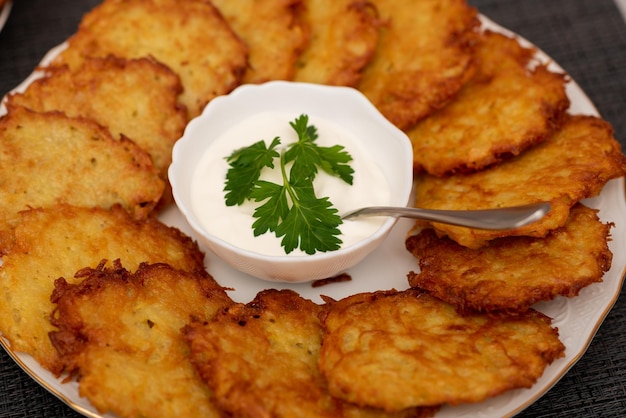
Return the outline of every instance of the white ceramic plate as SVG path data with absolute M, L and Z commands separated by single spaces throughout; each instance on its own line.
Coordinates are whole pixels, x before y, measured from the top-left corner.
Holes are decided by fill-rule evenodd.
M 583 355 L 599 327 L 617 299 L 623 282 L 626 264 L 626 202 L 624 192 L 624 178 L 610 181 L 599 196 L 585 201 L 588 206 L 599 209 L 599 216 L 603 222 L 613 222 L 612 239 L 609 244 L 614 256 L 611 269 L 605 274 L 603 282 L 592 285 L 582 290 L 579 296 L 571 299 L 560 297 L 552 301 L 535 305 L 537 309 L 553 318 L 553 325 L 559 328 L 560 338 L 566 347 L 565 357 L 554 362 L 532 388 L 511 391 L 481 403 L 453 407 L 445 406 L 437 413 L 436 418 L 450 418 L 511 417 L 530 405 L 551 388 Z M 321 302 L 320 293 L 338 299 L 360 292 L 367 292 L 394 288 L 400 290 L 408 288 L 406 273 L 417 268 L 417 262 L 404 246 L 405 233 L 414 225 L 412 220 L 400 219 L 382 247 L 357 266 L 349 271 L 353 281 L 333 284 L 319 288 L 312 288 L 310 284 L 283 285 L 262 281 L 235 271 L 207 251 L 206 264 L 208 270 L 221 285 L 236 289 L 229 294 L 238 302 L 248 302 L 260 291 L 267 288 L 289 288 L 316 302 Z M 114 417 L 110 414 L 101 415 L 84 399 L 78 395 L 78 386 L 76 382 L 64 384 L 44 369 L 28 355 L 13 353 L 5 340 L 0 338 L 0 342 L 10 355 L 32 378 L 75 410 L 87 416 L 95 418 Z M 571 101 L 570 113 L 598 115 L 597 111 L 589 99 L 575 82 L 571 81 L 566 88 Z M 170 207 L 161 216 L 161 220 L 192 236 L 192 231 L 176 207 Z M 484 27 L 515 36 L 512 33 L 481 16 Z M 539 51 L 538 58 L 549 63 L 551 58 Z M 44 63 L 59 51 L 57 47 L 44 59 Z M 564 71 L 555 63 L 551 63 L 555 71 Z M 17 88 L 22 89 L 32 78 L 31 77 Z M 531 45 L 527 40 L 519 39 L 526 45 Z
M 1 9 L 0 7 L 0 31 L 4 26 L 5 24 L 8 19 L 12 6 L 12 1 L 8 1 Z

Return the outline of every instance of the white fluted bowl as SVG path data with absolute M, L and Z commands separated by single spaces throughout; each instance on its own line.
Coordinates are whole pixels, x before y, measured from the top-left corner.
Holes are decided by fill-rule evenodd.
M 176 204 L 194 232 L 197 240 L 208 249 L 236 269 L 260 279 L 283 282 L 302 282 L 332 277 L 349 269 L 361 261 L 384 241 L 395 223 L 395 218 L 388 218 L 376 232 L 364 239 L 336 251 L 320 252 L 310 255 L 267 255 L 240 248 L 206 231 L 192 207 L 192 178 L 204 152 L 214 139 L 244 119 L 265 111 L 294 111 L 325 119 L 354 134 L 375 159 L 390 187 L 391 205 L 402 206 L 408 205 L 412 186 L 412 147 L 406 135 L 383 117 L 371 103 L 357 90 L 345 87 L 335 87 L 304 83 L 275 81 L 257 85 L 242 85 L 228 95 L 218 97 L 209 103 L 202 114 L 189 123 L 182 138 L 174 145 L 173 161 L 169 169 L 169 176 Z

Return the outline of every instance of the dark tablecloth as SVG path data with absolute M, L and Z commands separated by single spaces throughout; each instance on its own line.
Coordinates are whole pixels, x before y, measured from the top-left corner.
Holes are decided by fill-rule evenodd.
M 471 4 L 477 7 L 486 16 L 530 40 L 546 52 L 576 80 L 593 101 L 603 117 L 611 122 L 622 145 L 626 147 L 626 23 L 612 0 L 471 0 Z M 521 413 L 519 417 L 611 417 L 626 416 L 626 300 L 623 294 L 607 317 L 582 359 L 546 394 L 534 404 Z M 0 33 L 0 96 L 5 94 L 25 78 L 49 49 L 63 41 L 74 32 L 83 13 L 100 2 L 99 0 L 15 0 L 8 22 Z M 0 417 L 76 417 L 80 416 L 36 383 L 16 365 L 4 351 L 0 349 Z

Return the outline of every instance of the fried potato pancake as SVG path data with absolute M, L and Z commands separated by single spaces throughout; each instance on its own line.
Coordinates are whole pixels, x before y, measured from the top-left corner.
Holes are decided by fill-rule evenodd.
M 68 39 L 68 47 L 53 61 L 53 65 L 66 64 L 73 69 L 78 68 L 85 57 L 102 57 L 110 55 L 126 58 L 152 57 L 168 66 L 180 76 L 184 90 L 180 100 L 187 107 L 190 119 L 200 114 L 203 108 L 212 98 L 229 92 L 240 83 L 247 64 L 247 47 L 231 28 L 218 11 L 208 0 L 105 0 L 84 16 L 76 33 Z
M 185 328 L 184 332 L 191 346 L 191 358 L 199 373 L 213 391 L 216 404 L 233 416 L 299 416 L 335 416 L 338 407 L 325 391 L 324 383 L 316 364 L 321 344 L 321 327 L 317 317 L 321 307 L 289 290 L 268 290 L 260 293 L 247 305 L 237 304 L 217 314 L 212 322 L 194 322 Z
M 479 402 L 514 388 L 529 387 L 543 374 L 544 370 L 553 360 L 563 356 L 565 348 L 558 338 L 558 331 L 551 327 L 549 318 L 536 311 L 530 311 L 523 316 L 497 318 L 482 314 L 462 316 L 450 305 L 418 290 L 411 289 L 402 292 L 390 291 L 357 294 L 329 304 L 323 320 L 325 330 L 320 357 L 320 368 L 328 383 L 330 393 L 349 402 L 377 407 L 392 411 L 414 406 Z
M 212 0 L 213 4 L 218 8 L 228 23 L 247 45 L 249 51 L 248 66 L 241 83 L 260 83 L 272 80 L 289 80 L 293 79 L 296 61 L 308 44 L 309 34 L 309 28 L 303 18 L 303 0 Z
M 67 66 L 43 68 L 44 76 L 30 84 L 24 92 L 12 94 L 8 98 L 9 105 L 20 105 L 39 112 L 60 111 L 71 117 L 81 116 L 91 119 L 108 128 L 114 137 L 126 136 L 149 153 L 155 166 L 163 179 L 167 179 L 167 170 L 171 161 L 172 147 L 176 140 L 182 136 L 186 123 L 186 110 L 177 100 L 183 89 L 179 77 L 166 66 L 151 59 L 145 58 L 127 60 L 122 58 L 110 56 L 104 58 L 87 58 L 74 73 Z
M 607 245 L 610 235 L 611 224 L 603 224 L 597 217 L 596 211 L 578 203 L 571 210 L 569 218 L 565 226 L 552 231 L 544 238 L 518 237 L 509 237 L 493 240 L 485 247 L 475 250 L 464 247 L 447 238 L 438 238 L 432 229 L 424 229 L 418 235 L 409 237 L 406 242 L 407 249 L 419 260 L 420 272 L 409 272 L 408 279 L 411 286 L 424 289 L 435 296 L 453 305 L 461 312 L 504 312 L 511 314 L 526 311 L 535 302 L 551 300 L 560 295 L 571 297 L 577 296 L 581 289 L 593 283 L 602 281 L 603 274 L 611 267 L 612 254 Z
M 306 19 L 311 29 L 311 40 L 298 62 L 294 80 L 320 84 L 356 87 L 361 78 L 364 68 L 373 58 L 379 40 L 379 21 L 375 6 L 368 0 L 343 0 L 335 1 L 331 0 L 323 1 L 306 1 Z
M 562 117 L 570 105 L 565 89 L 566 75 L 548 70 L 547 65 L 534 62 L 535 48 L 524 48 L 516 39 L 500 34 L 487 31 L 479 37 L 475 51 L 477 66 L 476 74 L 459 92 L 454 100 L 407 132 L 413 146 L 415 171 L 424 171 L 434 175 L 443 175 L 451 173 L 476 171 L 515 155 L 544 140 L 557 129 Z
M 471 76 L 473 67 L 471 40 L 475 36 L 474 28 L 479 25 L 476 10 L 468 5 L 465 0 L 412 0 L 399 2 L 395 0 L 373 0 L 383 24 L 377 51 L 372 61 L 365 70 L 358 87 L 387 118 L 401 129 L 407 129 L 449 101 L 468 80 Z
M 21 210 L 63 203 L 86 207 L 99 206 L 107 208 L 119 203 L 137 219 L 146 218 L 160 199 L 164 190 L 164 183 L 152 163 L 150 156 L 133 142 L 124 138 L 117 140 L 113 138 L 107 129 L 90 120 L 82 118 L 70 118 L 59 112 L 38 113 L 21 107 L 10 107 L 7 114 L 0 121 L 0 222 L 8 222 Z
M 279 290 L 271 289 L 260 292 L 249 304 L 236 304 L 220 312 L 210 321 L 194 321 L 183 329 L 191 348 L 191 358 L 200 375 L 213 391 L 214 400 L 229 416 L 246 417 L 375 417 L 390 416 L 382 411 L 370 408 L 360 408 L 330 397 L 317 365 L 321 345 L 322 331 L 318 316 L 321 311 L 320 306 L 290 290 Z M 420 416 L 417 410 L 408 410 L 391 416 L 406 417 Z
M 10 341 L 12 350 L 31 354 L 44 367 L 54 371 L 58 357 L 47 336 L 54 329 L 48 320 L 53 307 L 50 301 L 55 279 L 64 277 L 72 284 L 80 279 L 72 276 L 83 267 L 95 267 L 104 259 L 111 260 L 120 259 L 126 268 L 134 270 L 143 262 L 158 263 L 167 263 L 178 269 L 204 274 L 204 255 L 193 241 L 178 230 L 167 226 L 155 219 L 136 221 L 117 205 L 110 210 L 98 208 L 81 208 L 64 205 L 49 208 L 28 210 L 20 213 L 19 222 L 14 229 L 2 231 L 0 235 L 0 252 L 3 256 L 3 263 L 0 267 L 0 332 Z
M 80 395 L 85 397 L 102 413 L 110 411 L 123 417 L 222 417 L 212 402 L 209 390 L 196 373 L 189 359 L 189 348 L 180 329 L 189 321 L 190 316 L 210 318 L 218 311 L 232 302 L 223 289 L 209 276 L 177 270 L 166 264 L 141 264 L 135 274 L 126 270 L 117 262 L 112 268 L 82 269 L 75 277 L 82 282 L 70 285 L 63 277 L 56 281 L 52 301 L 56 306 L 50 321 L 59 329 L 49 334 L 52 343 L 59 353 L 65 371 L 78 377 Z
M 546 201 L 551 204 L 551 210 L 544 218 L 529 225 L 510 230 L 483 230 L 433 223 L 434 228 L 440 236 L 446 235 L 461 245 L 475 249 L 486 245 L 489 240 L 507 236 L 521 236 L 544 237 L 549 231 L 564 225 L 569 215 L 570 208 L 578 201 L 598 194 L 609 179 L 623 177 L 626 172 L 626 159 L 613 135 L 613 130 L 609 123 L 597 117 L 581 115 L 569 115 L 560 129 L 548 139 L 517 156 L 492 168 L 469 174 L 461 174 L 443 177 L 425 175 L 417 178 L 415 206 L 424 208 L 464 210 L 497 208 Z

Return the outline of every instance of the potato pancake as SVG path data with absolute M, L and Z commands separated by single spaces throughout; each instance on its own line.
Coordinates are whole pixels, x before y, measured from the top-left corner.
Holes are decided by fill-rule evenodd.
M 372 61 L 365 70 L 358 87 L 389 120 L 401 129 L 407 129 L 448 102 L 471 77 L 473 66 L 471 41 L 475 34 L 473 29 L 479 25 L 476 10 L 468 5 L 465 0 L 412 0 L 399 2 L 395 0 L 373 0 L 383 24 L 377 51 Z
M 388 411 L 423 405 L 456 404 L 468 402 L 479 402 L 515 388 L 530 387 L 543 373 L 547 365 L 563 355 L 565 348 L 558 338 L 558 331 L 551 327 L 549 318 L 536 311 L 531 311 L 520 317 L 493 317 L 483 314 L 461 316 L 453 306 L 420 291 L 414 289 L 401 292 L 391 291 L 357 294 L 330 304 L 323 320 L 325 332 L 320 357 L 320 368 L 328 383 L 330 393 L 349 402 L 382 408 Z
M 613 136 L 613 131 L 609 123 L 597 117 L 581 115 L 569 115 L 560 129 L 548 139 L 517 156 L 492 168 L 469 174 L 461 174 L 443 177 L 424 175 L 417 178 L 415 207 L 461 210 L 497 208 L 545 201 L 551 203 L 551 210 L 544 218 L 529 225 L 510 230 L 483 230 L 433 223 L 434 228 L 440 236 L 446 235 L 461 245 L 475 249 L 486 245 L 489 240 L 507 236 L 521 236 L 544 237 L 549 231 L 565 225 L 570 209 L 577 201 L 597 195 L 608 180 L 624 176 L 626 172 L 626 157 L 621 153 L 620 145 Z
M 330 397 L 317 365 L 321 345 L 322 331 L 318 316 L 321 311 L 320 306 L 290 290 L 271 290 L 261 291 L 251 303 L 234 305 L 220 312 L 210 321 L 194 321 L 183 330 L 191 346 L 191 358 L 199 373 L 213 391 L 214 400 L 229 416 L 246 417 L 370 417 L 406 417 L 429 416 L 432 410 L 425 411 L 409 410 L 393 415 L 371 408 L 360 408 Z
M 371 2 L 364 0 L 343 0 L 335 1 L 331 0 L 323 1 L 306 1 L 306 19 L 311 29 L 311 40 L 298 62 L 294 80 L 298 81 L 330 85 L 339 85 L 356 87 L 362 76 L 363 70 L 373 57 L 378 43 L 380 24 L 375 6 Z
M 76 272 L 85 267 L 96 267 L 102 259 L 113 260 L 120 259 L 126 268 L 134 270 L 143 262 L 158 263 L 167 263 L 178 269 L 204 274 L 204 255 L 193 241 L 178 230 L 167 226 L 152 218 L 145 221 L 135 221 L 121 207 L 114 207 L 110 210 L 98 208 L 82 208 L 60 205 L 51 208 L 27 210 L 19 214 L 19 221 L 15 229 L 2 231 L 0 235 L 0 252 L 3 256 L 3 263 L 0 270 L 0 332 L 10 341 L 12 350 L 31 354 L 44 367 L 54 371 L 58 357 L 48 338 L 48 333 L 54 330 L 48 319 L 53 308 L 50 299 L 55 279 L 64 277 L 72 284 L 80 279 L 73 277 Z
M 101 413 L 112 412 L 123 417 L 222 417 L 212 402 L 209 390 L 196 373 L 189 359 L 189 348 L 180 329 L 189 321 L 190 316 L 210 318 L 219 310 L 232 303 L 226 293 L 210 276 L 177 270 L 166 264 L 141 264 L 135 273 L 128 272 L 118 262 L 111 268 L 84 269 L 77 273 L 75 279 L 82 280 L 77 284 L 70 284 L 63 278 L 56 280 L 52 301 L 56 304 L 51 321 L 59 330 L 49 333 L 52 343 L 58 351 L 64 370 L 78 377 L 80 395 L 86 397 Z
M 39 112 L 60 111 L 71 117 L 81 116 L 91 119 L 108 128 L 114 137 L 126 136 L 149 153 L 155 166 L 163 179 L 167 179 L 167 170 L 171 161 L 172 145 L 182 136 L 186 123 L 186 110 L 177 100 L 183 89 L 179 77 L 164 65 L 148 58 L 126 60 L 126 59 L 109 56 L 105 58 L 90 58 L 85 60 L 75 72 L 66 67 L 43 67 L 44 76 L 30 84 L 24 93 L 9 94 L 8 103 L 23 106 Z
M 84 16 L 76 33 L 68 39 L 68 47 L 53 61 L 53 65 L 66 64 L 75 70 L 86 57 L 104 57 L 110 55 L 126 58 L 152 57 L 168 66 L 180 76 L 184 89 L 181 100 L 188 110 L 190 119 L 200 114 L 204 107 L 212 98 L 229 92 L 240 83 L 247 64 L 247 47 L 231 28 L 218 11 L 210 2 L 203 0 L 105 0 Z
M 420 273 L 411 272 L 408 277 L 411 286 L 420 288 L 453 305 L 461 312 L 475 311 L 488 312 L 502 311 L 510 314 L 525 311 L 535 302 L 551 300 L 560 295 L 571 297 L 577 296 L 581 289 L 593 283 L 602 281 L 603 274 L 611 267 L 612 254 L 607 245 L 610 233 L 611 224 L 604 224 L 597 218 L 596 211 L 578 203 L 571 210 L 569 218 L 565 226 L 552 231 L 544 238 L 518 237 L 507 237 L 491 241 L 487 246 L 475 250 L 464 247 L 447 238 L 438 238 L 431 228 L 423 230 L 417 235 L 409 237 L 406 242 L 407 249 L 419 260 Z
M 500 34 L 487 31 L 479 37 L 476 49 L 477 72 L 459 92 L 453 101 L 421 122 L 407 133 L 413 145 L 415 170 L 435 175 L 443 175 L 455 172 L 467 172 L 479 170 L 512 156 L 517 155 L 525 149 L 544 140 L 557 129 L 569 105 L 565 89 L 566 75 L 548 70 L 547 65 L 534 62 L 535 48 L 523 48 L 516 39 Z
M 70 118 L 59 112 L 38 113 L 21 107 L 9 107 L 8 114 L 0 118 L 0 223 L 9 222 L 18 211 L 62 203 L 88 207 L 97 206 L 107 208 L 119 203 L 137 219 L 145 218 L 149 215 L 161 197 L 164 189 L 164 183 L 152 163 L 150 156 L 133 142 L 124 138 L 117 140 L 113 138 L 107 129 L 90 120 L 82 118 Z
M 212 0 L 213 4 L 218 8 L 228 23 L 247 45 L 249 51 L 248 66 L 241 83 L 260 83 L 272 80 L 291 80 L 294 74 L 296 61 L 308 44 L 309 34 L 309 28 L 303 18 L 303 0 Z

